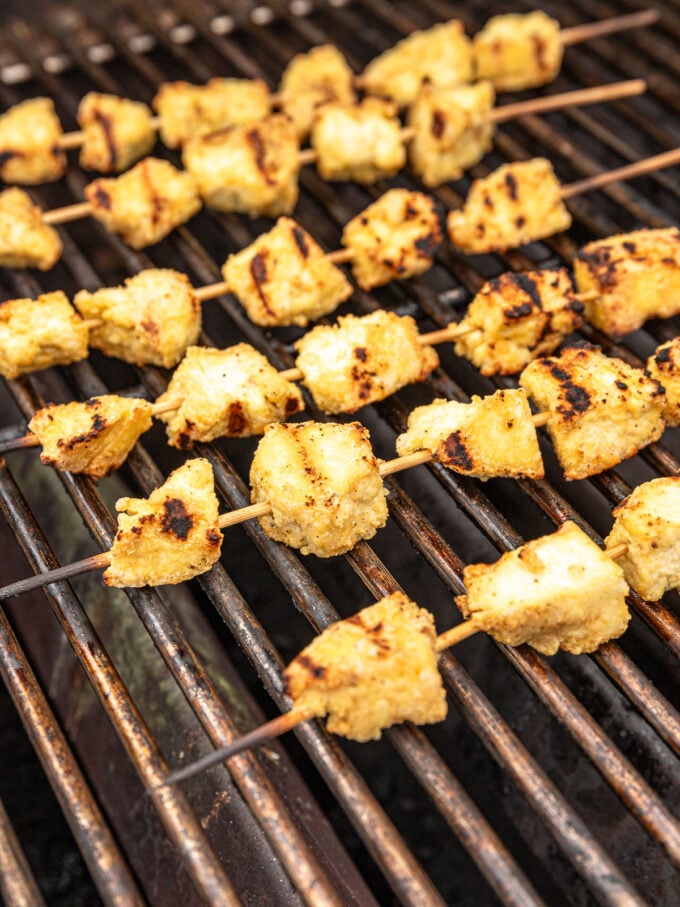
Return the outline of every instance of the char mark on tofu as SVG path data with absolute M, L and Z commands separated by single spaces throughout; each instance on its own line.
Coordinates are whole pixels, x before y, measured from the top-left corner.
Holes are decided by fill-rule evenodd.
M 472 470 L 473 466 L 473 461 L 467 448 L 462 440 L 460 431 L 455 431 L 450 434 L 443 443 L 444 449 L 453 469 L 457 467 L 466 471 Z
M 512 201 L 517 201 L 518 195 L 518 188 L 516 179 L 512 173 L 508 172 L 505 176 L 505 184 L 509 196 Z
M 305 232 L 296 223 L 292 228 L 292 233 L 296 244 L 303 258 L 307 258 L 309 254 L 309 248 L 307 244 Z
M 57 441 L 58 446 L 68 450 L 72 450 L 80 444 L 86 443 L 95 439 L 101 435 L 108 426 L 106 419 L 99 413 L 95 413 L 92 419 L 91 427 L 88 431 L 75 436 L 67 440 L 62 438 Z
M 185 540 L 193 526 L 193 518 L 188 512 L 183 501 L 177 498 L 165 500 L 163 507 L 163 511 L 160 518 L 161 530 L 166 533 L 171 533 L 177 538 L 181 540 Z
M 93 193 L 93 200 L 94 204 L 107 211 L 111 211 L 111 196 L 98 182 L 94 184 Z
M 104 136 L 109 158 L 109 170 L 116 170 L 118 165 L 118 152 L 112 119 L 107 114 L 100 110 L 94 110 L 94 118 L 101 128 Z
M 246 133 L 246 137 L 253 150 L 255 163 L 268 185 L 275 185 L 275 181 L 270 174 L 267 164 L 267 151 L 261 135 L 257 128 L 252 128 Z

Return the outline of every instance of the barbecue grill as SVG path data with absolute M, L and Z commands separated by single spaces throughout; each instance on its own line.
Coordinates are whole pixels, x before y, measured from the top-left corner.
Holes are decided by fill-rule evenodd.
M 254 521 L 228 531 L 220 565 L 182 587 L 120 591 L 103 588 L 98 577 L 82 577 L 9 601 L 0 615 L 0 672 L 37 756 L 35 785 L 10 753 L 0 785 L 0 869 L 7 904 L 49 903 L 276 904 L 676 904 L 680 858 L 679 716 L 676 710 L 680 635 L 675 594 L 654 605 L 632 596 L 633 621 L 625 637 L 590 656 L 543 658 L 526 648 L 511 649 L 477 637 L 441 657 L 451 708 L 446 723 L 425 729 L 392 728 L 379 743 L 356 745 L 329 736 L 318 722 L 307 723 L 287 737 L 150 798 L 143 794 L 167 773 L 287 708 L 280 669 L 320 628 L 401 587 L 445 628 L 458 620 L 453 603 L 465 562 L 487 560 L 572 518 L 596 538 L 609 530 L 611 509 L 641 480 L 677 472 L 680 434 L 676 430 L 615 470 L 586 481 L 565 483 L 544 438 L 547 480 L 473 482 L 432 464 L 388 480 L 391 520 L 373 541 L 331 561 L 304 558 L 267 538 Z M 321 42 L 337 43 L 355 70 L 410 31 L 458 15 L 471 33 L 507 4 L 362 0 L 237 2 L 173 0 L 162 5 L 119 2 L 53 6 L 29 23 L 11 18 L 0 35 L 0 102 L 4 107 L 36 94 L 52 95 L 65 128 L 75 128 L 76 103 L 91 88 L 149 101 L 163 80 L 182 78 L 199 83 L 217 74 L 264 78 L 274 87 L 290 56 Z M 643 98 L 505 123 L 476 177 L 506 161 L 545 154 L 564 183 L 680 145 L 679 69 L 680 4 L 661 0 L 659 25 L 568 48 L 562 73 L 545 93 L 642 76 L 650 87 Z M 122 494 L 147 495 L 182 459 L 154 428 L 135 449 L 120 473 L 100 483 L 41 467 L 36 451 L 17 451 L 0 462 L 2 584 L 65 563 L 109 547 L 115 530 L 112 502 Z M 569 264 L 580 243 L 612 232 L 678 223 L 680 184 L 671 170 L 575 199 L 570 233 L 502 255 L 466 259 L 447 248 L 424 277 L 355 295 L 341 310 L 364 314 L 378 306 L 415 316 L 422 331 L 454 321 L 484 280 L 505 270 Z M 251 241 L 270 224 L 206 210 L 145 254 L 133 252 L 90 221 L 63 229 L 65 253 L 57 268 L 43 276 L 5 270 L 0 275 L 4 298 L 111 285 L 147 266 L 177 267 L 197 285 L 215 282 L 226 255 Z M 20 435 L 37 407 L 111 391 L 158 396 L 168 381 L 159 368 L 134 369 L 93 352 L 86 362 L 9 382 L 2 388 L 2 439 Z M 486 378 L 444 349 L 441 367 L 427 382 L 360 412 L 378 455 L 389 458 L 411 408 L 438 395 L 462 400 L 513 382 Z M 337 248 L 342 225 L 388 187 L 324 183 L 306 167 L 295 217 L 328 249 Z M 295 329 L 264 331 L 251 324 L 232 296 L 205 306 L 203 342 L 223 346 L 245 339 L 281 368 L 291 367 Z M 80 886 L 64 896 L 49 877 L 23 815 L 35 815 L 32 797 L 57 801 L 66 820 L 50 819 Z M 224 510 L 248 504 L 247 474 L 255 442 L 236 439 L 197 447 L 212 462 Z M 636 364 L 678 329 L 672 320 L 651 323 L 618 345 L 586 325 L 581 336 Z M 635 4 L 579 0 L 538 4 L 567 26 L 633 10 Z M 73 161 L 64 180 L 30 191 L 45 209 L 77 202 L 88 179 Z M 460 205 L 468 179 L 434 191 L 445 208 Z M 416 186 L 407 170 L 389 185 Z M 536 7 L 518 0 L 518 12 Z

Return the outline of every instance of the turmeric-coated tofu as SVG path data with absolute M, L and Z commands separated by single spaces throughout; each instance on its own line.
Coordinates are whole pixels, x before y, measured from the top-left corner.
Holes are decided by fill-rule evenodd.
M 646 371 L 652 378 L 657 380 L 665 389 L 664 409 L 664 417 L 667 425 L 672 426 L 680 425 L 680 336 L 660 345 L 648 359 Z
M 43 211 L 35 205 L 23 190 L 13 187 L 0 192 L 0 266 L 15 268 L 37 268 L 44 271 L 53 267 L 60 258 L 62 251 L 62 243 L 58 233 L 53 227 L 43 222 Z
M 156 141 L 156 131 L 152 123 L 152 112 L 146 104 L 114 95 L 90 92 L 80 102 L 77 114 L 78 123 L 84 132 L 84 139 L 81 147 L 79 161 L 82 167 L 104 173 L 120 173 L 150 152 Z
M 295 55 L 284 69 L 281 79 L 279 94 L 281 99 L 280 104 L 282 111 L 290 117 L 300 140 L 304 140 L 310 132 L 317 107 L 328 102 L 339 102 L 343 104 L 352 104 L 355 100 L 354 75 L 342 54 L 335 46 L 327 44 L 313 47 L 308 52 Z
M 360 611 L 348 619 L 331 624 L 290 663 L 284 673 L 284 681 L 297 709 L 304 709 L 319 717 L 328 715 L 326 727 L 331 732 L 361 742 L 380 738 L 383 729 L 405 721 L 421 724 L 429 724 L 444 720 L 447 712 L 446 695 L 437 665 L 434 619 L 428 611 L 419 607 L 402 593 L 397 592 Z
M 33 185 L 58 179 L 64 174 L 67 164 L 66 157 L 59 144 L 63 132 L 51 98 L 37 97 L 18 103 L 0 116 L 0 178 L 6 183 Z
M 560 34 L 560 24 L 539 9 L 527 14 L 505 14 L 492 17 L 473 38 L 472 47 L 476 79 L 490 79 L 498 91 L 519 91 L 544 85 L 552 81 L 560 71 L 563 54 L 563 46 Z

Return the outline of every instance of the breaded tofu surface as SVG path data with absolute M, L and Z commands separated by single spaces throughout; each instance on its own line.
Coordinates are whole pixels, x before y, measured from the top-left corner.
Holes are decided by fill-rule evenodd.
M 472 254 L 499 251 L 505 251 L 568 229 L 571 224 L 571 216 L 561 199 L 561 189 L 550 162 L 542 157 L 503 165 L 484 178 L 474 181 L 462 210 L 450 212 L 448 216 L 448 231 L 451 242 L 464 252 Z
M 606 541 L 607 550 L 623 543 L 627 546 L 627 551 L 616 559 L 622 569 L 629 585 L 644 598 L 653 601 L 659 600 L 666 591 L 680 588 L 680 477 L 672 476 L 652 480 L 638 486 L 613 512 L 616 520 Z
M 231 291 L 243 305 L 251 321 L 262 326 L 306 325 L 332 311 L 352 294 L 352 286 L 342 271 L 327 256 L 325 252 L 303 228 L 290 218 L 281 217 L 270 231 L 261 235 L 250 245 L 239 252 L 229 256 L 222 269 L 223 276 Z
M 490 116 L 495 100 L 495 92 L 490 81 L 481 81 L 475 84 L 438 89 L 429 84 L 423 84 L 408 110 L 407 123 L 415 133 L 408 146 L 408 156 L 414 171 L 427 186 L 434 187 L 450 180 L 460 179 L 464 171 L 476 165 L 492 147 L 495 128 Z
M 261 526 L 269 536 L 300 550 L 304 554 L 330 557 L 349 551 L 359 540 L 372 538 L 385 523 L 388 515 L 383 484 L 370 443 L 368 431 L 358 423 L 340 424 L 307 422 L 298 424 L 274 423 L 267 426 L 253 458 L 250 475 L 253 503 L 266 501 L 272 505 L 272 513 L 260 519 Z
M 385 96 L 404 107 L 414 100 L 421 85 L 427 83 L 440 87 L 449 87 L 469 82 L 473 80 L 473 65 L 472 44 L 465 35 L 463 23 L 458 20 L 452 20 L 421 31 L 416 31 L 371 61 L 365 69 L 361 77 L 361 85 L 367 93 Z
M 658 317 L 670 317 L 680 312 L 680 230 L 675 227 L 660 229 L 644 229 L 591 242 L 578 252 L 574 260 L 574 277 L 579 292 L 596 294 L 594 299 L 586 301 L 586 319 L 609 336 L 619 338 L 641 327 L 647 319 Z
M 486 283 L 471 302 L 459 326 L 470 330 L 456 342 L 454 348 L 457 355 L 463 356 L 475 365 L 484 376 L 516 374 L 537 357 L 551 354 L 564 338 L 580 326 L 583 304 L 575 298 L 570 277 L 566 269 L 546 270 L 519 273 L 506 272 Z
M 443 238 L 441 219 L 435 200 L 426 194 L 404 189 L 390 189 L 347 224 L 342 233 L 342 244 L 353 252 L 352 270 L 357 283 L 365 290 L 388 283 L 395 279 L 405 279 L 419 275 L 431 267 L 434 255 Z
M 332 326 L 320 325 L 313 329 L 294 344 L 298 353 L 296 364 L 303 375 L 303 382 L 311 393 L 317 406 L 326 413 L 353 412 L 365 405 L 383 399 L 409 383 L 424 380 L 439 363 L 439 358 L 433 347 L 420 343 L 416 322 L 409 316 L 401 316 L 382 310 L 359 317 L 351 315 L 340 317 L 337 324 Z
M 3 301 L 0 305 L 0 374 L 9 379 L 14 379 L 20 375 L 58 365 L 65 365 L 85 359 L 88 354 L 88 329 L 61 290 L 39 295 L 36 300 L 25 298 Z
M 184 165 L 196 180 L 200 193 L 206 204 L 221 211 L 246 213 L 252 217 L 265 216 L 273 218 L 292 212 L 298 199 L 299 146 L 295 129 L 286 115 L 276 114 L 250 124 L 232 126 L 199 138 L 191 139 L 184 145 L 182 157 Z
M 473 38 L 472 47 L 476 79 L 490 79 L 498 91 L 519 91 L 544 85 L 553 80 L 560 71 L 563 54 L 563 46 L 560 34 L 560 24 L 539 9 L 527 14 L 506 14 L 493 17 L 486 24 Z
M 578 479 L 599 473 L 636 454 L 639 449 L 657 440 L 664 431 L 664 392 L 660 384 L 638 369 L 617 358 L 606 357 L 598 347 L 587 344 L 578 344 L 564 348 L 559 356 L 540 359 L 529 364 L 520 376 L 519 382 L 540 409 L 549 412 L 547 426 L 558 458 L 567 479 Z
M 43 222 L 43 212 L 39 207 L 33 204 L 30 198 L 23 190 L 13 187 L 0 192 L 0 266 L 18 268 L 37 268 L 43 271 L 48 270 L 55 265 L 62 253 L 62 243 L 58 233 L 53 227 Z
M 196 343 L 201 329 L 201 305 L 186 274 L 169 269 L 147 269 L 126 280 L 123 286 L 99 289 L 93 293 L 83 290 L 76 294 L 74 304 L 84 318 L 101 320 L 103 324 L 91 330 L 90 345 L 106 354 L 137 365 L 151 364 L 170 368 L 178 363 L 189 346 Z
M 612 560 L 573 522 L 566 522 L 554 533 L 531 541 L 504 555 L 493 564 L 475 564 L 466 567 L 463 575 L 468 594 L 455 599 L 466 617 L 473 619 L 476 625 L 502 643 L 514 646 L 527 643 L 543 654 L 552 655 L 560 649 L 576 654 L 595 651 L 602 643 L 620 636 L 625 630 L 630 618 L 626 602 L 628 588 L 620 566 Z
M 150 152 L 156 141 L 156 131 L 152 124 L 152 112 L 146 104 L 109 94 L 91 92 L 84 96 L 78 107 L 77 120 L 85 134 L 78 161 L 82 167 L 105 173 L 117 173 L 123 171 Z
M 534 423 L 525 392 L 520 389 L 504 389 L 486 397 L 473 396 L 470 403 L 438 399 L 425 406 L 416 407 L 409 415 L 406 432 L 396 438 L 397 453 L 401 456 L 420 450 L 429 450 L 435 459 L 455 471 L 485 480 L 492 477 L 543 478 L 544 470 Z
M 401 136 L 401 125 L 396 104 L 381 98 L 368 97 L 357 103 L 328 102 L 317 109 L 311 131 L 310 142 L 317 155 L 316 167 L 323 180 L 350 180 L 366 184 L 395 175 L 406 164 L 406 149 Z
M 292 120 L 300 141 L 306 138 L 310 131 L 317 107 L 325 103 L 335 101 L 345 104 L 353 104 L 356 98 L 353 85 L 354 75 L 342 54 L 334 45 L 325 44 L 311 48 L 308 52 L 295 55 L 283 71 L 279 92 L 281 96 L 281 109 Z
M 239 437 L 262 434 L 266 425 L 272 422 L 285 420 L 304 408 L 302 394 L 296 385 L 284 379 L 262 354 L 245 342 L 223 350 L 192 346 L 173 374 L 166 392 L 157 399 L 158 404 L 179 400 L 179 408 L 157 415 L 167 426 L 168 444 L 182 449 L 190 449 L 197 441 L 206 442 L 222 436 Z
M 115 395 L 105 395 L 91 398 L 84 402 L 73 402 L 61 405 L 51 404 L 37 411 L 27 426 L 38 438 L 42 447 L 41 461 L 60 470 L 86 474 L 98 478 L 109 475 L 123 463 L 139 436 L 150 428 L 152 423 L 152 405 L 146 400 Z
M 349 618 L 330 625 L 288 665 L 284 673 L 284 680 L 297 708 L 309 709 L 318 716 L 328 715 L 327 728 L 330 732 L 361 742 L 380 738 L 382 730 L 398 723 L 410 721 L 416 724 L 429 724 L 444 720 L 447 712 L 446 695 L 437 665 L 434 620 L 429 612 L 417 606 L 402 593 L 394 593 Z
M 141 249 L 160 241 L 177 226 L 186 222 L 198 212 L 202 205 L 196 183 L 191 174 L 178 170 L 166 160 L 148 157 L 117 178 L 100 178 L 88 184 L 84 190 L 85 198 L 93 206 L 92 215 L 110 231 L 117 234 L 134 249 Z
M 4 182 L 32 185 L 59 179 L 66 170 L 67 159 L 59 144 L 63 131 L 55 110 L 53 102 L 50 98 L 38 97 L 20 102 L 0 116 L 0 177 Z
M 660 382 L 665 390 L 664 415 L 667 425 L 672 426 L 680 425 L 680 336 L 660 345 L 648 359 L 646 370 L 650 376 Z
M 117 500 L 118 528 L 111 551 L 111 563 L 104 573 L 104 583 L 109 586 L 134 587 L 182 582 L 207 571 L 219 559 L 222 541 L 218 520 L 218 500 L 215 493 L 212 467 L 206 459 L 191 459 L 173 472 L 163 484 L 144 499 L 124 497 Z

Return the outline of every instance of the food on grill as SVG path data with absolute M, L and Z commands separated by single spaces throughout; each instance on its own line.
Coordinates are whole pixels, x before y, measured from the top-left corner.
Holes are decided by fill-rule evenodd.
M 568 229 L 571 224 L 571 217 L 561 198 L 561 189 L 550 162 L 542 157 L 503 165 L 484 178 L 474 181 L 462 210 L 450 212 L 448 216 L 448 231 L 451 242 L 468 254 L 508 250 Z
M 680 312 L 680 229 L 672 227 L 652 230 L 645 229 L 609 237 L 589 243 L 578 252 L 574 260 L 574 276 L 579 292 L 596 294 L 595 298 L 586 302 L 586 319 L 609 336 L 618 338 L 641 327 L 647 319 L 655 317 L 670 317 Z
M 497 390 L 488 397 L 473 396 L 470 403 L 437 399 L 428 405 L 417 407 L 409 414 L 406 432 L 396 438 L 397 452 L 401 457 L 422 449 L 430 451 L 436 460 L 457 472 L 483 479 L 492 477 L 543 478 L 544 472 L 536 431 L 525 392 L 520 389 Z
M 490 79 L 498 91 L 519 91 L 544 85 L 553 80 L 559 72 L 562 63 L 563 49 L 559 23 L 538 9 L 528 14 L 509 14 L 493 16 L 473 38 L 472 49 L 476 79 Z
M 574 295 L 570 277 L 565 269 L 546 270 L 521 273 L 506 272 L 486 283 L 471 302 L 460 324 L 461 329 L 470 329 L 455 344 L 455 352 L 471 361 L 484 376 L 516 374 L 535 358 L 552 353 L 564 338 L 579 327 L 584 306 Z
M 541 410 L 548 411 L 547 429 L 551 436 L 557 456 L 567 479 L 580 479 L 603 471 L 632 456 L 641 448 L 657 440 L 664 431 L 664 392 L 662 386 L 643 372 L 619 359 L 606 357 L 598 347 L 583 343 L 567 347 L 556 357 L 543 358 L 530 363 L 522 373 L 519 381 Z
M 366 290 L 385 284 L 394 279 L 405 279 L 423 273 L 431 266 L 434 254 L 443 239 L 440 217 L 435 200 L 425 194 L 404 189 L 393 189 L 388 191 L 345 226 L 342 236 L 342 244 L 352 252 L 352 271 L 359 285 Z
M 59 405 L 50 404 L 35 413 L 28 426 L 29 430 L 35 434 L 42 446 L 41 461 L 58 469 L 100 478 L 108 475 L 121 465 L 141 434 L 148 430 L 152 423 L 152 405 L 146 400 L 115 395 L 104 395 L 91 398 L 84 402 L 73 402 Z
M 327 102 L 335 101 L 345 104 L 352 104 L 355 100 L 355 93 L 353 85 L 354 75 L 340 51 L 334 45 L 320 45 L 310 49 L 307 53 L 295 55 L 284 69 L 280 84 L 281 110 L 290 117 L 301 141 L 307 136 L 311 128 L 317 107 Z
M 53 101 L 49 98 L 37 97 L 22 102 L 12 107 L 0 116 L 0 177 L 4 182 L 32 185 L 60 178 L 66 170 L 67 160 L 59 146 L 62 130 L 60 122 L 55 112 Z
M 244 307 L 250 319 L 256 324 L 264 326 L 307 325 L 310 320 L 315 320 L 332 311 L 352 294 L 352 287 L 341 269 L 332 263 L 324 251 L 300 225 L 288 217 L 281 217 L 270 231 L 261 235 L 248 247 L 229 256 L 222 269 L 225 282 Z
M 62 244 L 58 233 L 54 228 L 43 222 L 43 214 L 40 208 L 32 203 L 31 199 L 23 190 L 13 187 L 0 192 L 0 266 L 22 268 L 35 267 L 43 271 L 48 270 L 58 261 L 62 252 Z
M 327 730 L 358 741 L 378 739 L 383 729 L 405 721 L 428 725 L 445 719 L 447 711 L 446 696 L 437 664 L 434 618 L 398 591 L 347 619 L 331 624 L 288 665 L 283 676 L 289 693 L 298 709 L 308 710 L 318 717 L 327 715 Z
M 377 310 L 368 315 L 359 317 L 351 315 L 340 317 L 336 325 L 315 327 L 295 343 L 298 354 L 296 365 L 303 375 L 303 382 L 310 391 L 317 405 L 326 413 L 353 412 L 365 405 L 385 398 L 407 384 L 425 379 L 439 363 L 438 355 L 432 347 L 419 342 L 419 333 L 414 319 L 382 310 Z
M 101 320 L 101 325 L 91 328 L 90 345 L 109 355 L 137 365 L 152 364 L 170 368 L 178 363 L 188 347 L 197 341 L 201 327 L 201 306 L 186 275 L 169 269 L 147 269 L 126 280 L 124 286 L 103 288 L 92 293 L 83 289 L 76 294 L 74 304 L 84 318 Z
M 81 147 L 79 161 L 84 168 L 106 173 L 117 173 L 125 170 L 135 162 L 149 153 L 157 141 L 150 108 L 145 104 L 113 95 L 90 92 L 80 102 L 77 114 L 78 123 L 84 132 L 84 139 Z
M 664 408 L 664 417 L 667 425 L 672 426 L 680 425 L 680 336 L 660 345 L 648 359 L 646 370 L 650 376 L 660 382 L 665 391 Z
M 121 176 L 114 178 L 99 178 L 87 185 L 84 191 L 86 199 L 92 207 L 91 214 L 109 230 L 120 235 L 124 241 L 135 249 L 140 249 L 160 241 L 173 229 L 193 217 L 202 207 L 196 184 L 191 174 L 178 170 L 167 161 L 151 157 L 147 157 Z
M 463 576 L 468 593 L 455 599 L 464 615 L 499 642 L 515 646 L 527 642 L 543 654 L 551 655 L 560 649 L 576 654 L 595 651 L 602 643 L 619 636 L 625 631 L 630 618 L 626 603 L 628 589 L 621 567 L 610 559 L 575 523 L 567 521 L 554 533 L 529 542 L 503 556 L 493 564 L 476 564 L 465 567 Z
M 340 424 L 307 422 L 298 424 L 276 423 L 267 426 L 253 458 L 250 475 L 253 502 L 270 502 L 272 513 L 259 519 L 264 531 L 273 538 L 300 550 L 304 554 L 330 557 L 349 551 L 360 539 L 370 539 L 385 523 L 388 515 L 383 484 L 366 429 L 358 423 Z
M 198 441 L 207 442 L 221 436 L 238 437 L 262 434 L 266 425 L 272 422 L 285 420 L 305 408 L 299 387 L 281 377 L 263 355 L 246 343 L 241 343 L 223 350 L 191 346 L 173 375 L 166 391 L 156 402 L 160 404 L 176 400 L 180 401 L 178 408 L 158 415 L 167 425 L 168 440 L 171 445 L 183 449 L 189 449 Z

